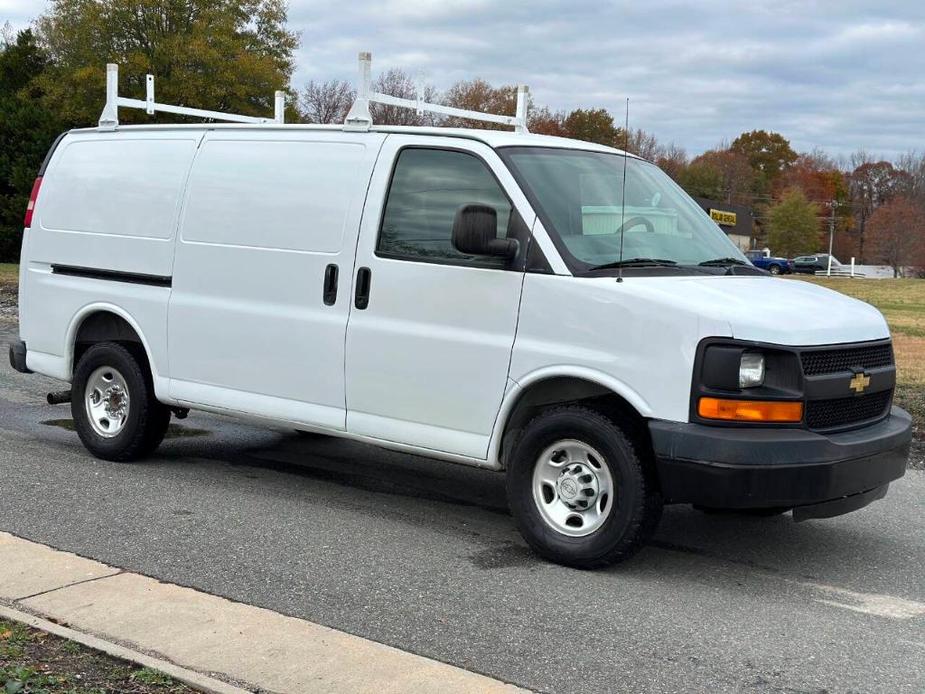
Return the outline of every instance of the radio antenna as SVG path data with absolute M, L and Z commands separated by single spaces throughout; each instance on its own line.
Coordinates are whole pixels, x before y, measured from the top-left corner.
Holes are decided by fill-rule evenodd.
M 623 282 L 623 268 L 622 264 L 624 252 L 624 241 L 625 231 L 624 227 L 625 221 L 625 202 L 627 159 L 628 137 L 628 127 L 629 99 L 627 96 L 625 107 L 625 120 L 624 131 L 623 154 L 623 168 L 622 181 L 621 204 L 620 246 L 617 283 Z

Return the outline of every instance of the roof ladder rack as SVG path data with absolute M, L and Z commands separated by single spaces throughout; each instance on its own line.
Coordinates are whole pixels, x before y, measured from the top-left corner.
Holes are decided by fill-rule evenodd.
M 357 97 L 344 122 L 344 130 L 368 131 L 373 124 L 369 108 L 370 103 L 378 103 L 405 108 L 414 109 L 420 114 L 426 111 L 443 115 L 512 126 L 517 133 L 527 133 L 527 103 L 528 87 L 518 85 L 517 94 L 516 116 L 491 114 L 424 102 L 420 89 L 417 99 L 411 100 L 371 91 L 371 53 L 362 51 L 359 55 L 359 82 L 357 86 Z
M 99 119 L 98 125 L 101 130 L 114 130 L 118 125 L 118 107 L 142 109 L 149 114 L 160 112 L 173 113 L 201 118 L 252 124 L 284 124 L 285 92 L 277 90 L 274 96 L 274 118 L 265 118 L 157 103 L 154 98 L 154 75 L 146 74 L 146 100 L 141 100 L 118 96 L 118 74 L 119 68 L 117 64 L 107 64 L 106 87 L 106 103 Z

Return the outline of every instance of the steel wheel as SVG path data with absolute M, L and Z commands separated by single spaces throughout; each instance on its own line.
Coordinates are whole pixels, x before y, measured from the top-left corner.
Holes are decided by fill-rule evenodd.
M 124 377 L 118 370 L 108 366 L 98 368 L 91 373 L 85 389 L 84 400 L 88 420 L 95 433 L 105 438 L 112 438 L 118 435 L 124 428 L 129 415 L 130 401 L 128 386 Z
M 579 440 L 560 440 L 545 449 L 536 460 L 533 475 L 533 498 L 541 516 L 548 526 L 558 532 L 571 537 L 581 537 L 589 535 L 601 527 L 608 517 L 613 506 L 614 488 L 612 475 L 601 454 L 590 446 Z

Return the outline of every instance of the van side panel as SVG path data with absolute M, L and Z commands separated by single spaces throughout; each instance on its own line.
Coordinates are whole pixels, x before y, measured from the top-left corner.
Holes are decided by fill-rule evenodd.
M 21 263 L 20 335 L 28 347 L 27 362 L 34 371 L 69 381 L 72 368 L 72 343 L 81 320 L 95 310 L 108 310 L 122 316 L 135 325 L 149 351 L 157 395 L 166 397 L 166 382 L 159 377 L 167 370 L 166 315 L 176 231 L 184 185 L 202 132 L 193 130 L 98 133 L 90 131 L 69 133 L 56 148 L 45 171 L 31 227 L 25 234 Z
M 169 318 L 171 395 L 181 402 L 337 429 L 344 429 L 344 346 L 357 234 L 370 175 L 384 136 L 378 134 L 225 132 L 206 136 L 191 172 L 177 249 Z M 337 301 L 329 306 L 323 299 L 328 266 L 337 266 Z
M 42 231 L 32 249 L 34 261 L 170 277 L 173 259 L 173 245 L 183 186 L 200 134 L 179 135 L 131 134 L 116 133 L 105 136 L 69 136 L 59 146 L 48 168 L 41 188 L 34 227 Z

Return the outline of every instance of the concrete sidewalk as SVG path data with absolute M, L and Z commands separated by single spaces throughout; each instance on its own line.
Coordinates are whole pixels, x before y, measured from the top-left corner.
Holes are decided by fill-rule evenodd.
M 404 692 L 451 694 L 455 692 L 519 692 L 523 690 L 471 672 L 323 626 L 124 571 L 0 532 L 0 603 L 146 655 L 158 657 L 183 668 L 244 687 L 275 692 L 367 692 L 381 694 Z

